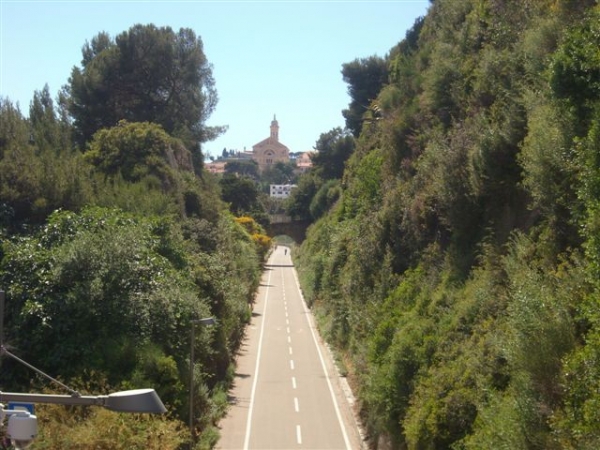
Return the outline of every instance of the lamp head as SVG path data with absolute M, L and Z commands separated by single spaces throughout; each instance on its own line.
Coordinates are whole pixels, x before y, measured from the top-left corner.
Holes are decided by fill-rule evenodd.
M 37 435 L 37 417 L 28 413 L 22 414 L 24 415 L 18 414 L 10 415 L 8 421 L 7 436 L 11 441 L 12 445 L 17 449 L 25 449 L 29 447 Z
M 139 389 L 135 390 L 131 390 L 114 393 L 107 396 L 104 401 L 104 407 L 110 410 L 118 412 L 147 413 L 165 413 L 167 410 L 154 389 Z

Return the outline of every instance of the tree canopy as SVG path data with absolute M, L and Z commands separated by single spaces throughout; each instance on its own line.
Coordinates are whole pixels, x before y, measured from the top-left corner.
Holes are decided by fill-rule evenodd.
M 228 204 L 231 211 L 238 216 L 251 215 L 256 215 L 261 209 L 259 201 L 259 194 L 256 182 L 251 178 L 244 176 L 239 176 L 235 174 L 226 174 L 218 181 L 222 191 L 221 198 Z
M 315 148 L 316 152 L 312 155 L 311 159 L 313 164 L 312 170 L 320 177 L 326 180 L 335 179 L 341 179 L 343 175 L 345 167 L 345 163 L 353 152 L 355 147 L 355 140 L 349 132 L 337 127 L 326 133 L 322 133 L 316 143 Z
M 199 153 L 199 144 L 215 137 L 219 130 L 204 125 L 217 104 L 217 95 L 211 67 L 204 53 L 202 40 L 191 29 L 183 28 L 176 32 L 169 27 L 137 24 L 113 39 L 105 33 L 100 33 L 83 46 L 81 67 L 74 67 L 65 90 L 69 100 L 68 105 L 80 143 L 89 142 L 98 129 L 114 127 L 121 120 L 132 122 L 151 122 L 161 125 L 166 132 L 183 140 L 192 152 Z M 201 167 L 201 159 L 198 155 L 194 160 L 197 167 Z
M 297 188 L 293 190 L 287 202 L 286 207 L 287 212 L 293 217 L 304 220 L 317 219 L 323 215 L 327 209 L 334 205 L 339 198 L 340 184 L 347 162 L 353 153 L 356 145 L 354 136 L 348 131 L 338 127 L 321 134 L 315 145 L 315 151 L 311 156 L 313 166 L 308 173 L 300 177 Z
M 172 185 L 175 170 L 192 171 L 191 154 L 180 141 L 168 135 L 159 125 L 150 123 L 129 123 L 122 121 L 114 128 L 99 130 L 94 136 L 85 155 L 85 159 L 92 163 L 100 172 L 110 176 L 121 175 L 125 181 L 139 181 L 148 176 L 154 176 L 166 186 Z
M 376 56 L 372 56 L 367 58 L 358 58 L 351 62 L 343 64 L 342 69 L 343 80 L 348 84 L 348 92 L 351 98 L 351 102 L 348 108 L 342 111 L 342 113 L 346 121 L 346 127 L 353 133 L 355 137 L 359 137 L 363 124 L 363 115 L 368 109 L 371 103 L 377 96 L 382 86 L 388 82 L 388 68 L 386 60 Z

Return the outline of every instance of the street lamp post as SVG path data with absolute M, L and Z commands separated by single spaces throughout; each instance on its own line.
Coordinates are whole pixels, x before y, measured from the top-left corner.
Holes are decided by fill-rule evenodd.
M 154 389 L 138 389 L 113 393 L 108 395 L 90 396 L 81 395 L 77 396 L 73 395 L 57 395 L 24 393 L 0 392 L 0 403 L 9 402 L 42 403 L 40 404 L 58 404 L 76 406 L 101 406 L 112 411 L 119 412 L 142 413 L 165 413 L 167 410 Z
M 5 410 L 3 402 L 15 402 L 55 404 L 79 406 L 101 406 L 116 412 L 139 413 L 163 413 L 167 410 L 154 389 L 139 389 L 135 390 L 124 391 L 102 396 L 58 395 L 0 392 L 0 426 L 6 416 L 8 420 L 7 434 L 15 448 L 22 449 L 29 447 L 37 435 L 37 417 L 28 411 L 12 409 Z
M 207 317 L 209 318 L 195 319 L 191 320 L 191 334 L 190 357 L 190 369 L 189 392 L 189 419 L 190 441 L 190 450 L 193 448 L 195 442 L 194 423 L 194 373 L 195 355 L 194 351 L 195 335 L 195 325 L 198 324 L 205 326 L 215 325 L 215 319 L 211 317 Z

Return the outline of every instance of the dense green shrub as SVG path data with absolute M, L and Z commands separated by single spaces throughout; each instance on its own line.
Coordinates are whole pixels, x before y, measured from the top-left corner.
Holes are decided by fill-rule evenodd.
M 166 417 L 153 418 L 69 408 L 39 409 L 44 425 L 36 446 L 44 448 L 178 448 L 189 439 L 189 430 L 181 424 L 189 420 L 189 386 L 195 384 L 193 425 L 198 435 L 198 448 L 212 448 L 218 437 L 217 422 L 227 407 L 226 391 L 233 378 L 232 364 L 250 317 L 250 307 L 260 276 L 260 262 L 270 246 L 267 237 L 246 233 L 226 211 L 216 178 L 202 171 L 201 143 L 218 134 L 220 128 L 203 125 L 216 104 L 214 81 L 200 41 L 190 29 L 181 29 L 177 35 L 170 29 L 139 25 L 113 39 L 102 32 L 83 48 L 83 69 L 74 68 L 70 85 L 61 92 L 55 105 L 47 88 L 34 94 L 27 119 L 8 99 L 0 99 L 0 287 L 6 292 L 5 343 L 20 357 L 82 392 L 100 394 L 116 390 L 154 386 L 170 412 Z M 153 101 L 134 79 L 136 67 L 164 66 L 159 54 L 173 55 L 173 42 L 187 45 L 185 62 L 172 60 L 169 90 L 177 77 L 178 95 L 185 91 L 187 95 L 159 107 L 145 108 L 143 102 Z M 113 104 L 89 100 L 98 94 L 98 69 L 133 58 L 137 61 L 122 84 L 108 95 L 123 100 Z M 2 360 L 2 389 L 27 390 L 56 389 L 11 358 Z M 216 325 L 197 329 L 194 343 L 189 340 L 194 318 L 214 316 Z M 149 42 L 155 43 L 152 54 L 141 54 L 136 50 Z M 194 368 L 189 365 L 192 345 L 196 353 Z M 128 103 L 124 117 L 117 109 Z
M 374 448 L 411 449 L 590 449 L 598 446 L 600 433 L 598 414 L 600 291 L 600 206 L 600 106 L 598 94 L 598 2 L 526 1 L 521 3 L 438 0 L 390 55 L 390 79 L 363 114 L 365 123 L 343 174 L 339 200 L 313 224 L 296 256 L 306 298 L 319 315 L 326 334 L 340 353 L 358 394 L 361 415 Z
M 21 358 L 66 381 L 83 378 L 91 390 L 154 387 L 175 418 L 186 420 L 188 408 L 190 333 L 191 321 L 195 318 L 214 316 L 218 321 L 216 327 L 197 329 L 195 342 L 196 366 L 194 381 L 201 389 L 197 389 L 196 416 L 199 430 L 211 428 L 223 412 L 213 399 L 231 380 L 229 369 L 249 318 L 249 303 L 258 284 L 259 270 L 257 249 L 250 237 L 226 214 L 217 224 L 194 222 L 203 228 L 192 228 L 193 220 L 183 233 L 179 223 L 167 218 L 136 215 L 112 209 L 86 208 L 80 214 L 60 210 L 51 215 L 46 226 L 36 234 L 8 239 L 3 242 L 0 283 L 7 292 L 7 340 Z M 3 387 L 23 388 L 31 378 L 31 374 L 12 360 L 3 362 Z
M 2 266 L 2 277 L 14 311 L 12 331 L 20 330 L 14 343 L 26 358 L 33 361 L 50 372 L 69 378 L 85 370 L 106 370 L 112 385 L 126 379 L 136 367 L 136 350 L 151 342 L 161 342 L 161 349 L 170 353 L 181 345 L 174 334 L 188 328 L 190 317 L 210 314 L 207 302 L 195 293 L 193 283 L 180 272 L 184 257 L 180 242 L 170 235 L 167 224 L 108 210 L 90 209 L 79 215 L 67 212 L 54 213 L 39 236 L 27 238 L 8 244 Z

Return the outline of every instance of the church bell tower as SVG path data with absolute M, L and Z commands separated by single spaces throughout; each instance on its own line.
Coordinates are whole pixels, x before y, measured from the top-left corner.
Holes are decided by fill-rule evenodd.
M 278 123 L 276 119 L 276 115 L 274 115 L 273 121 L 271 122 L 270 131 L 271 129 L 270 135 L 271 139 L 272 139 L 277 142 L 279 141 L 279 127 Z

